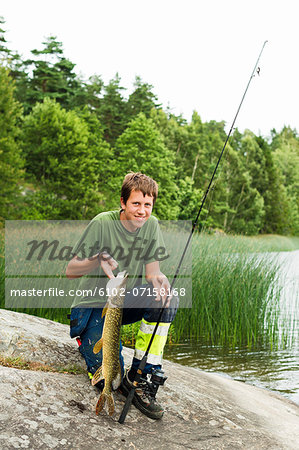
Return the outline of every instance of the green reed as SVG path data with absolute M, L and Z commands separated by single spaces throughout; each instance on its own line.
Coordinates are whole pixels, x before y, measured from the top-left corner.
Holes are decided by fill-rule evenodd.
M 169 334 L 169 343 L 189 338 L 203 339 L 215 345 L 227 345 L 233 347 L 246 344 L 250 347 L 265 343 L 271 347 L 276 346 L 280 336 L 285 343 L 288 339 L 287 331 L 283 331 L 283 337 L 279 321 L 279 290 L 275 288 L 275 278 L 279 268 L 274 256 L 265 252 L 285 251 L 294 250 L 299 247 L 299 239 L 280 236 L 263 236 L 253 237 L 231 236 L 213 236 L 203 234 L 194 236 L 192 243 L 192 309 L 179 309 Z M 67 314 L 69 309 L 41 308 L 16 309 L 23 312 L 68 324 Z M 4 232 L 0 229 L 0 308 L 5 308 L 4 273 Z M 138 323 L 122 327 L 122 336 L 125 343 L 134 344 L 138 328 Z
M 278 328 L 279 300 L 279 291 L 274 289 L 276 278 L 279 267 L 271 253 L 266 256 L 256 252 L 264 250 L 269 245 L 259 241 L 258 246 L 255 238 L 251 239 L 244 237 L 196 235 L 192 243 L 192 308 L 179 310 L 174 323 L 177 339 L 192 338 L 201 338 L 213 345 L 227 345 L 231 347 L 242 345 L 253 346 L 268 342 L 277 343 L 279 337 Z

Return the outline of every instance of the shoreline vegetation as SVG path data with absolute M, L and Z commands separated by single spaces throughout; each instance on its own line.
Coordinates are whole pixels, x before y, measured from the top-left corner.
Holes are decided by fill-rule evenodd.
M 291 345 L 291 336 L 279 329 L 279 316 L 280 312 L 279 291 L 275 281 L 280 268 L 276 255 L 280 252 L 293 251 L 299 249 L 299 238 L 274 235 L 255 236 L 251 237 L 201 233 L 194 236 L 192 243 L 192 307 L 179 309 L 176 317 L 170 329 L 168 340 L 168 344 L 176 344 L 185 339 L 199 340 L 210 345 L 219 345 L 231 348 L 246 346 L 250 348 L 265 346 L 272 348 Z M 64 309 L 35 309 L 30 308 L 16 310 L 63 323 L 69 323 L 66 316 L 69 311 Z M 138 331 L 139 323 L 122 326 L 122 338 L 124 345 L 133 346 Z M 1 296 L 0 307 L 5 309 L 4 272 L 4 234 L 2 229 L 0 247 L 0 266 Z
M 293 336 L 288 334 L 287 328 L 280 331 L 280 288 L 277 284 L 277 276 L 281 268 L 277 257 L 280 252 L 294 251 L 299 249 L 299 238 L 273 235 L 253 236 L 254 237 L 239 236 L 196 234 L 193 240 L 192 247 L 192 307 L 187 309 L 179 309 L 176 317 L 169 331 L 168 344 L 176 344 L 183 340 L 188 339 L 198 341 L 202 344 L 222 346 L 229 348 L 244 347 L 250 348 L 269 347 L 269 349 L 292 345 Z M 124 327 L 123 336 L 126 345 L 133 345 L 138 331 L 138 323 Z

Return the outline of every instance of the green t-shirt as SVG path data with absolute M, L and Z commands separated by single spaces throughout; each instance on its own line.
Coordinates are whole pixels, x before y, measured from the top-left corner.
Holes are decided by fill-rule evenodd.
M 154 261 L 164 260 L 168 257 L 162 235 L 157 218 L 151 215 L 142 227 L 133 232 L 129 232 L 122 224 L 120 218 L 120 211 L 111 211 L 98 214 L 90 223 L 73 249 L 73 253 L 80 258 L 88 258 L 100 252 L 106 251 L 118 262 L 118 266 L 114 273 L 115 275 L 119 272 L 126 270 L 129 275 L 127 283 L 127 290 L 142 284 L 143 273 L 145 265 Z M 108 278 L 99 265 L 95 270 L 80 278 L 76 290 L 82 295 L 77 295 L 74 300 L 72 307 L 80 305 L 93 307 L 97 306 L 101 306 L 106 303 L 106 286 Z

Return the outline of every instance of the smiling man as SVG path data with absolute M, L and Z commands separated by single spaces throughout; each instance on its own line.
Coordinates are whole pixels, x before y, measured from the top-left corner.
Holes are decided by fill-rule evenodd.
M 143 375 L 134 396 L 133 403 L 139 410 L 153 419 L 161 419 L 164 411 L 149 388 L 147 376 L 155 369 L 161 369 L 163 351 L 167 338 L 168 329 L 175 316 L 179 300 L 167 295 L 171 289 L 168 279 L 160 270 L 160 261 L 168 257 L 157 219 L 151 214 L 158 194 L 158 185 L 152 178 L 140 173 L 130 173 L 125 176 L 121 191 L 121 210 L 101 213 L 92 220 L 74 249 L 74 256 L 68 265 L 66 273 L 68 278 L 80 278 L 79 291 L 93 293 L 82 297 L 76 297 L 72 306 L 71 319 L 71 338 L 78 337 L 80 345 L 79 349 L 86 362 L 90 378 L 102 364 L 102 350 L 97 354 L 93 354 L 93 347 L 102 335 L 105 318 L 102 318 L 102 310 L 106 302 L 105 288 L 108 280 L 116 276 L 118 272 L 126 271 L 129 275 L 125 295 L 122 324 L 127 324 L 142 321 L 136 340 L 134 357 L 131 366 L 124 375 L 124 365 L 121 342 L 119 356 L 123 377 L 121 389 L 124 395 L 128 395 L 139 364 L 145 352 L 160 311 L 162 302 L 167 302 L 162 318 L 153 341 Z M 146 284 L 142 283 L 144 273 Z

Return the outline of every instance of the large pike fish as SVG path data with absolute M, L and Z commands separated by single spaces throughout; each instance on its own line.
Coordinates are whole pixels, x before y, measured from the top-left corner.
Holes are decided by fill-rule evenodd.
M 108 301 L 102 313 L 102 318 L 105 314 L 105 319 L 102 337 L 95 345 L 93 351 L 96 355 L 102 348 L 103 354 L 102 361 L 102 365 L 95 373 L 92 379 L 92 384 L 94 385 L 103 378 L 105 381 L 105 385 L 102 393 L 100 396 L 96 406 L 96 414 L 102 411 L 107 401 L 108 408 L 108 412 L 110 416 L 114 413 L 114 401 L 112 393 L 112 389 L 116 390 L 122 381 L 119 357 L 120 331 L 122 320 L 122 311 L 124 299 L 124 289 L 128 275 L 126 271 L 118 273 L 117 277 L 110 279 L 107 284 L 106 289 L 108 296 Z

